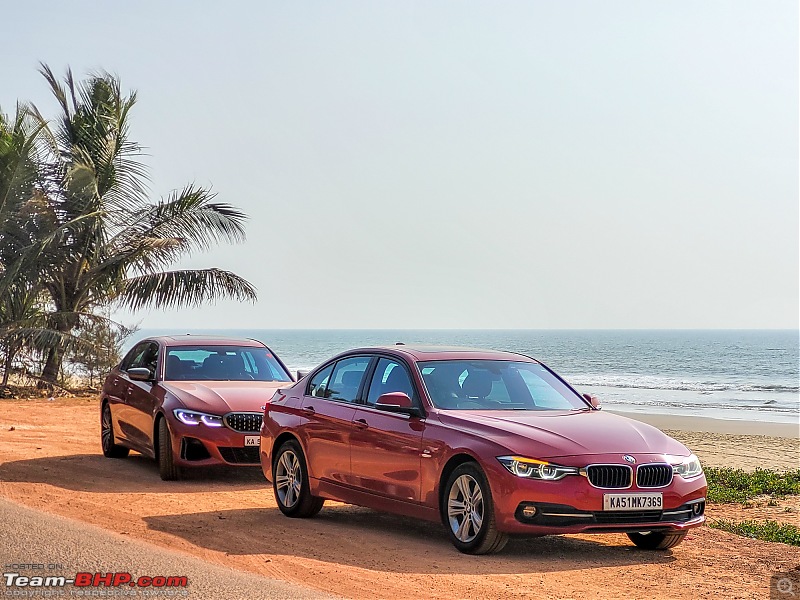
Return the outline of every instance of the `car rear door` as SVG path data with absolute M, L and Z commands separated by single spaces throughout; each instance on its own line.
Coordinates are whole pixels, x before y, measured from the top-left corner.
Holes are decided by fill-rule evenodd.
M 317 372 L 311 379 L 305 391 L 301 412 L 307 420 L 302 429 L 302 435 L 305 441 L 307 462 L 310 477 L 321 480 L 341 484 L 349 484 L 350 472 L 350 438 L 353 428 L 352 421 L 356 410 L 355 401 L 362 386 L 364 375 L 372 357 L 363 355 L 342 358 Z
M 353 418 L 353 430 L 351 436 L 351 482 L 361 490 L 401 500 L 416 502 L 420 500 L 420 475 L 422 440 L 425 424 L 425 419 L 378 409 L 375 405 L 379 395 L 390 392 L 405 392 L 419 407 L 419 397 L 415 390 L 406 365 L 394 358 L 380 357 L 377 361 L 368 386 L 364 404 L 359 405 Z

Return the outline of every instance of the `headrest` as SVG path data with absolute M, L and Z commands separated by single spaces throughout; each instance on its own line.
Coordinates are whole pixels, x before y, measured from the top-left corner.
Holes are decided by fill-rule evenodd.
M 355 387 L 359 385 L 363 372 L 361 371 L 347 371 L 342 374 L 342 379 L 341 381 L 344 386 L 351 387 Z
M 485 398 L 491 393 L 492 387 L 492 380 L 488 371 L 478 370 L 471 372 L 464 381 L 462 385 L 462 391 L 467 397 L 478 398 Z
M 405 393 L 411 397 L 411 385 L 407 374 L 401 366 L 395 366 L 390 373 L 384 386 L 384 392 L 391 392 L 395 391 Z

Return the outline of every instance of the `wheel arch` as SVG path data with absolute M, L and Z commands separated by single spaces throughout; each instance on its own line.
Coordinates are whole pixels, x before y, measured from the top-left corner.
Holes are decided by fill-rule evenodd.
M 460 466 L 465 463 L 472 462 L 480 466 L 478 458 L 462 450 L 451 456 L 445 464 L 441 472 L 438 483 L 438 508 L 441 518 L 444 519 L 444 515 L 443 510 L 445 489 L 447 481 L 453 472 Z
M 270 452 L 270 469 L 274 464 L 276 451 L 287 441 L 296 441 L 305 455 L 305 450 L 299 438 L 293 433 L 288 431 L 284 431 L 276 437 Z M 306 469 L 308 469 L 308 465 L 306 465 Z
M 159 424 L 162 419 L 166 420 L 166 415 L 160 411 L 156 413 L 153 422 L 153 427 L 152 442 L 155 460 L 158 461 L 160 452 L 159 445 Z

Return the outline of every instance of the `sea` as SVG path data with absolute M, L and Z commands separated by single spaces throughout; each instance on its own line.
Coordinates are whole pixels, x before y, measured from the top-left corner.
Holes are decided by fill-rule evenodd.
M 555 370 L 579 391 L 597 395 L 606 409 L 624 412 L 693 416 L 762 422 L 800 423 L 800 337 L 797 330 L 409 330 L 247 330 L 239 329 L 167 330 L 141 329 L 127 341 L 127 348 L 142 337 L 183 333 L 223 335 L 228 337 L 257 339 L 269 346 L 292 371 L 310 369 L 338 353 L 352 348 L 396 343 L 456 346 L 514 351 L 534 357 Z

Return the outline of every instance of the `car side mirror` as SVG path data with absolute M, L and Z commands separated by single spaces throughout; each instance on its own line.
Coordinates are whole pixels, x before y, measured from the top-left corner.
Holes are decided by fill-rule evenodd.
M 140 367 L 138 368 L 131 368 L 126 371 L 128 376 L 131 380 L 140 381 L 151 381 L 155 378 L 149 368 Z
M 413 406 L 413 402 L 409 396 L 402 392 L 391 392 L 383 394 L 377 399 L 376 408 L 390 412 L 393 412 L 415 416 L 419 416 L 419 409 Z
M 301 380 L 302 379 L 308 375 L 310 371 L 306 370 L 297 370 L 296 373 L 296 377 L 297 381 Z
M 602 409 L 599 399 L 595 396 L 591 395 L 587 393 L 581 395 L 589 402 L 593 409 L 598 410 Z

